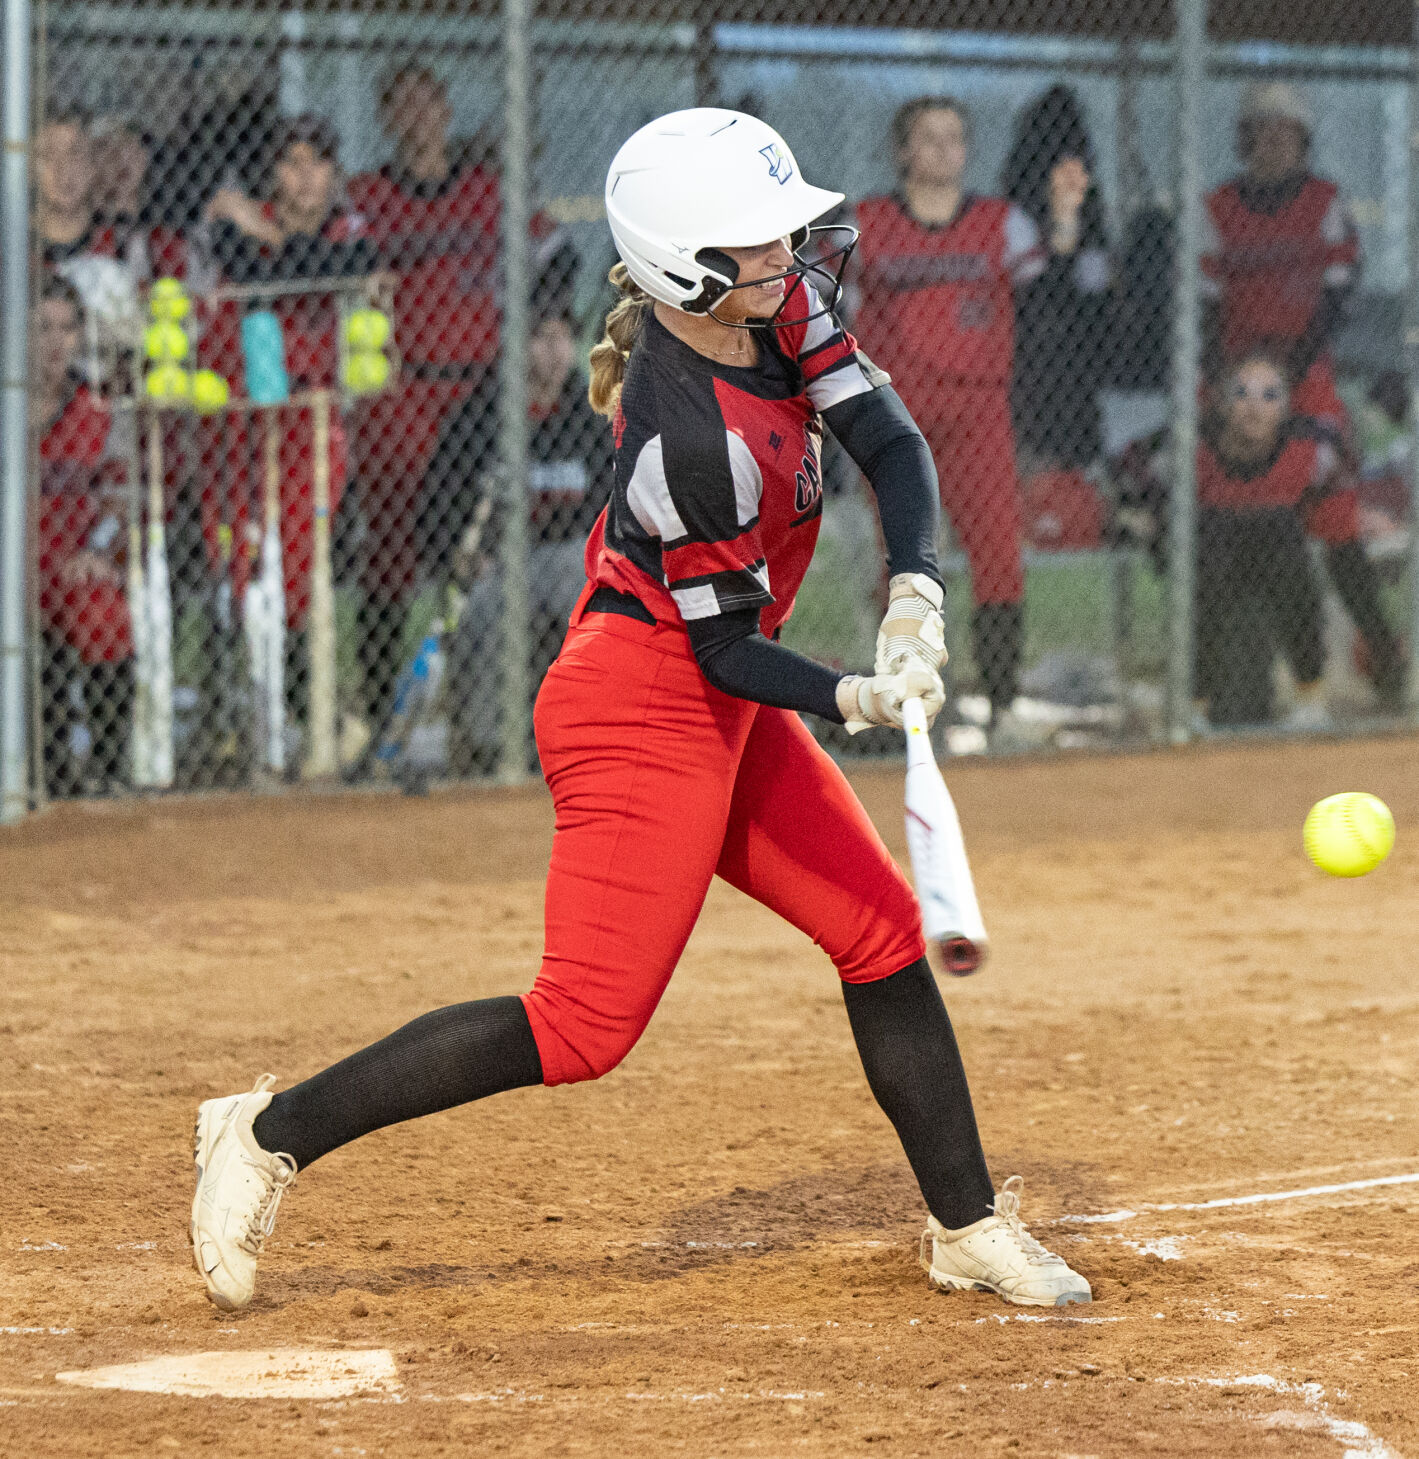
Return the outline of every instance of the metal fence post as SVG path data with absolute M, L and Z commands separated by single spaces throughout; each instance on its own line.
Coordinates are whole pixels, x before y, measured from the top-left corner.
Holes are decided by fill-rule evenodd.
M 1407 202 L 1408 215 L 1406 288 L 1404 313 L 1406 366 L 1410 396 L 1410 469 L 1409 540 L 1406 581 L 1407 593 L 1406 615 L 1409 659 L 1408 694 L 1411 717 L 1419 718 L 1419 0 L 1414 0 L 1412 11 L 1412 35 L 1407 125 L 1408 147 Z
M 1179 0 L 1175 40 L 1177 237 L 1172 374 L 1174 454 L 1169 513 L 1167 718 L 1169 737 L 1178 744 L 1190 738 L 1194 639 L 1194 591 L 1196 524 L 1196 452 L 1198 439 L 1201 329 L 1200 253 L 1202 226 L 1201 118 L 1204 98 L 1207 0 Z
M 528 506 L 527 479 L 529 444 L 527 378 L 530 277 L 529 247 L 531 131 L 530 0 L 503 0 L 504 125 L 502 146 L 501 217 L 503 276 L 499 379 L 501 486 L 504 496 L 499 552 L 502 587 L 501 684 L 502 727 L 500 777 L 507 783 L 526 778 L 530 728 L 530 640 L 528 574 Z
M 0 368 L 3 378 L 3 413 L 0 417 L 0 823 L 16 822 L 28 809 L 26 686 L 27 670 L 26 611 L 28 420 L 29 231 L 28 227 L 31 33 L 32 18 L 29 0 L 4 0 L 4 136 L 3 195 L 0 199 L 0 249 L 3 283 L 0 287 Z

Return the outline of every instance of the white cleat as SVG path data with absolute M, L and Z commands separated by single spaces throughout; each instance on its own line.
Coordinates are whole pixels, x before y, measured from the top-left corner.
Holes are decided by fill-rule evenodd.
M 1018 1216 L 1023 1178 L 1012 1175 L 995 1198 L 993 1215 L 959 1230 L 946 1229 L 933 1217 L 928 1217 L 928 1228 L 921 1239 L 920 1260 L 933 1285 L 948 1290 L 990 1290 L 1019 1305 L 1061 1306 L 1093 1300 L 1088 1282 L 1031 1236 Z
M 197 1180 L 189 1229 L 195 1264 L 206 1285 L 208 1298 L 222 1311 L 236 1311 L 248 1305 L 253 1297 L 257 1262 L 265 1240 L 273 1229 L 281 1198 L 296 1179 L 296 1164 L 289 1155 L 268 1153 L 257 1144 L 252 1131 L 253 1121 L 270 1104 L 274 1075 L 263 1075 L 250 1093 L 202 1102 L 196 1122 L 194 1152 Z
M 1314 699 L 1302 699 L 1279 721 L 1278 728 L 1283 732 L 1301 735 L 1321 735 L 1334 733 L 1336 729 L 1335 721 L 1326 704 Z

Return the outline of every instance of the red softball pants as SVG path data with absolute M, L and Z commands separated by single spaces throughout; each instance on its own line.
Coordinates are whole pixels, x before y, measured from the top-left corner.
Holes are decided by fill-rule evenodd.
M 795 714 L 724 695 L 704 680 L 682 628 L 604 614 L 574 615 L 572 631 L 541 689 L 535 709 L 536 742 L 557 813 L 545 902 L 545 955 L 533 988 L 523 999 L 549 1085 L 594 1079 L 609 1071 L 629 1052 L 652 1016 L 694 926 L 713 876 L 717 874 L 804 931 L 830 956 L 844 982 L 867 982 L 890 976 L 922 956 L 925 950 L 916 898 L 846 780 Z
M 1002 387 L 939 384 L 914 412 L 932 451 L 938 474 L 942 503 L 970 564 L 974 601 L 979 605 L 1021 602 L 1025 591 L 1022 552 L 1023 514 L 1008 391 Z

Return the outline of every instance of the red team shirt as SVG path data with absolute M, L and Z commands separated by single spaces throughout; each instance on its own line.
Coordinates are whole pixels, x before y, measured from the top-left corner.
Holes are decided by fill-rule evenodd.
M 1196 457 L 1198 505 L 1207 511 L 1243 514 L 1284 509 L 1299 512 L 1309 534 L 1331 545 L 1352 541 L 1357 533 L 1353 492 L 1344 488 L 1340 468 L 1340 456 L 1331 431 L 1306 417 L 1296 416 L 1286 426 L 1272 454 L 1248 471 L 1227 463 L 1217 451 L 1209 430 L 1198 443 Z M 1119 462 L 1122 476 L 1142 485 L 1144 495 L 1160 508 L 1166 498 L 1170 476 L 1170 434 L 1165 430 L 1130 447 Z
M 856 209 L 862 233 L 856 255 L 861 270 L 861 307 L 856 317 L 864 349 L 893 379 L 913 412 L 930 413 L 932 391 L 958 386 L 1008 388 L 1013 370 L 1015 289 L 1040 277 L 1047 261 L 1036 226 L 1024 212 L 1007 200 L 966 194 L 952 222 L 935 226 L 916 221 L 898 196 L 866 198 Z
M 41 618 L 47 630 L 68 642 L 86 664 L 124 660 L 133 655 L 131 623 L 122 576 L 66 581 L 68 564 L 81 552 L 97 553 L 118 570 L 126 564 L 127 524 L 124 464 L 111 447 L 112 414 L 107 404 L 85 386 L 79 386 L 42 437 L 39 448 L 41 489 L 38 528 L 38 558 Z
M 1307 422 L 1298 420 L 1288 427 L 1272 456 L 1252 473 L 1244 474 L 1226 466 L 1208 440 L 1200 441 L 1197 454 L 1198 502 L 1200 507 L 1236 512 L 1247 512 L 1280 508 L 1313 508 L 1330 489 L 1338 466 L 1338 455 L 1333 445 Z
M 1299 341 L 1320 304 L 1323 289 L 1348 286 L 1357 278 L 1361 257 L 1358 233 L 1334 183 L 1308 176 L 1295 196 L 1274 212 L 1255 211 L 1245 203 L 1242 184 L 1233 180 L 1206 197 L 1207 238 L 1202 265 L 1206 288 L 1221 301 L 1224 351 L 1233 359 L 1267 340 Z
M 366 218 L 368 234 L 376 241 L 387 266 L 398 273 L 399 281 L 395 304 L 396 337 L 408 364 L 441 367 L 493 364 L 497 353 L 499 317 L 496 299 L 500 220 L 500 192 L 497 174 L 479 166 L 457 168 L 441 183 L 420 183 L 391 167 L 352 178 L 347 189 L 352 205 Z M 563 241 L 554 222 L 539 212 L 531 221 L 535 271 Z
M 820 411 L 872 388 L 882 379 L 858 353 L 856 342 L 831 316 L 760 333 L 761 359 L 754 366 L 734 367 L 710 360 L 670 333 L 648 312 L 640 345 L 630 360 L 614 425 L 616 464 L 613 498 L 591 533 L 586 559 L 589 582 L 635 596 L 660 622 L 675 623 L 758 607 L 762 632 L 771 637 L 788 618 L 816 544 L 822 509 Z M 806 316 L 822 307 L 810 285 L 798 281 L 785 312 Z

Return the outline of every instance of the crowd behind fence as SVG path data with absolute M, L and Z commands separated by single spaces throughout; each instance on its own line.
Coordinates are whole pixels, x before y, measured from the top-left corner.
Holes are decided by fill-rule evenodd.
M 1175 42 L 1028 35 L 1032 0 L 1002 0 L 1000 34 L 859 27 L 609 21 L 564 9 L 530 18 L 515 0 L 498 16 L 459 17 L 352 5 L 316 11 L 49 3 L 37 12 L 30 117 L 6 114 L 30 139 L 27 420 L 7 388 L 6 477 L 22 453 L 28 504 L 25 661 L 6 660 L 8 806 L 13 810 L 16 684 L 24 678 L 30 794 L 49 799 L 140 788 L 231 788 L 327 778 L 421 786 L 434 778 L 516 778 L 535 771 L 531 703 L 583 585 L 582 549 L 612 486 L 614 427 L 587 404 L 586 359 L 614 295 L 600 189 L 610 155 L 638 124 L 678 106 L 716 104 L 760 115 L 784 133 L 806 174 L 850 199 L 833 223 L 860 229 L 840 312 L 867 356 L 891 377 L 930 442 L 942 490 L 951 704 L 940 729 L 944 751 L 1002 752 L 1237 732 L 1334 733 L 1407 716 L 1418 582 L 1411 547 L 1414 414 L 1402 323 L 1413 315 L 1412 53 L 1405 47 L 1203 46 L 1201 3 L 1180 4 Z M 885 580 L 870 493 L 829 438 L 803 467 L 823 533 L 784 641 L 848 670 L 868 664 Z M 890 741 L 818 727 L 835 751 L 870 754 Z M 7 0 L 12 43 L 27 8 Z

